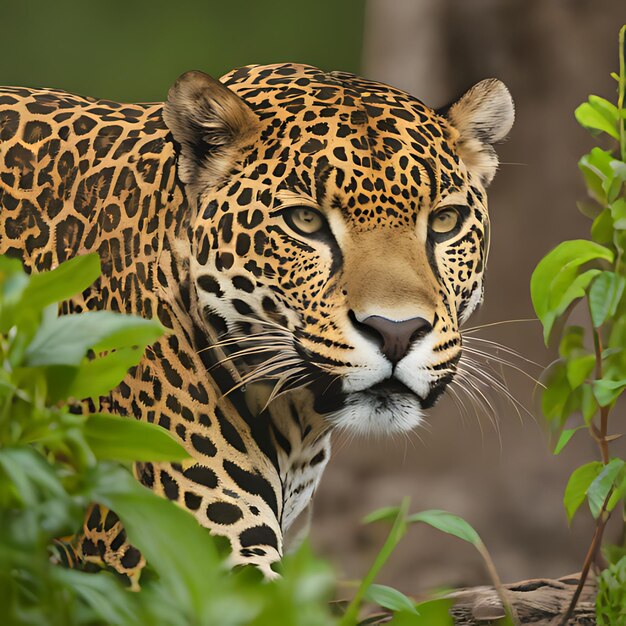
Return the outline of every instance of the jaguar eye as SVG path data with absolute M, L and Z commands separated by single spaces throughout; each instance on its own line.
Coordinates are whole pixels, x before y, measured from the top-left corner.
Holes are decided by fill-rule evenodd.
M 429 221 L 429 227 L 432 232 L 439 234 L 449 234 L 457 227 L 460 221 L 460 215 L 457 209 L 452 207 L 445 207 L 431 214 Z
M 285 219 L 291 228 L 300 234 L 305 235 L 311 235 L 316 233 L 322 229 L 325 223 L 322 215 L 317 210 L 306 207 L 298 207 L 287 210 L 284 214 Z

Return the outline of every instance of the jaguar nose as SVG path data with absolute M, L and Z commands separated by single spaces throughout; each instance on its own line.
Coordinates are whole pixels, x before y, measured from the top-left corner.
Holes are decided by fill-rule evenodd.
M 419 317 L 398 321 L 375 315 L 369 316 L 359 322 L 353 313 L 350 318 L 360 331 L 377 339 L 385 356 L 395 365 L 407 354 L 413 342 L 429 333 L 432 329 L 431 323 L 423 318 Z

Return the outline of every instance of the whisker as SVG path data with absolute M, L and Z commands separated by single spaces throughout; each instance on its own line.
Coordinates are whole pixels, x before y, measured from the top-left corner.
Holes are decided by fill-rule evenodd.
M 468 377 L 463 378 L 462 375 L 468 373 L 466 372 L 460 371 L 461 377 L 471 388 L 474 396 L 478 402 L 479 406 L 483 409 L 485 413 L 488 417 L 492 425 L 500 438 L 500 432 L 497 413 L 493 405 L 480 388 L 480 387 L 472 378 Z
M 522 319 L 503 320 L 499 321 L 462 329 L 462 333 L 470 333 L 475 332 L 481 329 L 502 325 L 506 324 L 517 323 L 536 322 L 540 321 L 536 318 L 520 318 Z
M 465 406 L 457 392 L 450 384 L 447 389 L 451 394 L 451 398 L 457 409 L 464 425 L 466 424 L 466 418 L 469 418 L 469 415 Z
M 545 388 L 544 384 L 523 369 L 509 361 L 500 357 L 485 352 L 474 348 L 465 347 L 465 352 L 471 354 L 481 357 L 488 361 L 493 361 L 511 368 L 519 372 L 534 382 L 535 384 Z M 475 361 L 475 363 L 480 364 L 479 362 Z
M 263 340 L 273 340 L 287 342 L 286 337 L 268 332 L 265 332 L 252 335 L 246 335 L 231 337 L 222 341 L 218 341 L 198 351 L 198 354 L 205 351 L 210 350 L 218 349 L 223 347 L 241 343 L 251 342 Z
M 278 355 L 271 358 L 241 378 L 242 379 L 222 396 L 226 396 L 235 390 L 252 382 L 257 382 L 262 379 L 271 378 L 270 374 L 281 370 L 288 366 L 301 364 L 300 359 L 285 359 L 283 355 Z
M 305 368 L 296 368 L 286 377 L 284 381 L 282 379 L 278 381 L 273 390 L 263 409 L 264 410 L 268 407 L 270 403 L 282 395 L 304 388 L 310 383 L 304 382 L 298 385 L 297 383 L 301 381 L 306 381 L 307 377 L 311 376 L 311 372 L 305 372 L 305 374 L 298 376 L 292 381 L 288 388 L 281 390 L 287 382 L 291 382 L 288 380 L 297 374 L 297 373 L 305 370 Z
M 258 347 L 250 348 L 241 350 L 229 355 L 212 365 L 207 371 L 212 371 L 212 370 L 226 362 L 231 361 L 251 355 L 266 352 L 271 352 L 276 353 L 276 347 L 268 347 L 260 346 Z
M 468 377 L 466 380 L 468 384 L 472 387 L 482 400 L 485 406 L 489 408 L 489 412 L 493 417 L 492 423 L 499 433 L 499 428 L 498 413 L 495 408 L 493 404 L 481 388 L 480 383 L 480 379 L 476 378 L 473 379 Z
M 541 368 L 544 369 L 543 365 L 524 356 L 518 352 L 514 349 L 504 345 L 498 342 L 478 337 L 465 337 L 464 339 L 467 341 L 473 342 L 477 341 L 483 343 L 490 344 L 488 345 L 493 346 L 496 351 L 501 350 L 524 361 Z
M 481 433 L 481 438 L 484 444 L 484 438 L 485 436 L 482 422 L 478 413 L 476 406 L 476 400 L 473 394 L 466 388 L 464 379 L 458 378 L 450 382 L 450 386 L 455 385 L 467 396 L 470 401 L 470 405 L 472 408 Z M 468 414 L 469 417 L 469 411 Z
M 519 413 L 518 406 L 526 413 L 533 419 L 535 418 L 530 411 L 512 395 L 507 386 L 489 374 L 489 373 L 479 369 L 480 363 L 468 358 L 468 362 L 475 366 L 475 371 L 471 372 L 467 370 L 463 370 L 464 374 L 471 377 L 488 386 L 491 385 L 502 393 L 513 405 L 521 421 L 521 414 Z M 477 374 L 483 375 L 484 379 L 479 378 Z
M 269 320 L 262 318 L 258 318 L 251 316 L 239 316 L 236 321 L 239 322 L 248 322 L 248 323 L 264 325 L 269 327 L 276 328 L 283 332 L 292 333 L 289 329 L 284 326 L 273 320 Z

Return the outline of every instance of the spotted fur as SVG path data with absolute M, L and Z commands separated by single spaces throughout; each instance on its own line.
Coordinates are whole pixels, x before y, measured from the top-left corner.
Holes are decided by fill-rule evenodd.
M 50 89 L 0 89 L 0 252 L 21 258 L 30 271 L 46 270 L 75 255 L 98 251 L 103 275 L 92 287 L 63 305 L 63 313 L 105 309 L 156 317 L 170 332 L 153 346 L 116 390 L 101 400 L 101 408 L 161 425 L 182 442 L 194 459 L 186 464 L 137 463 L 136 476 L 143 484 L 189 510 L 204 527 L 231 540 L 234 563 L 252 563 L 271 576 L 271 566 L 282 554 L 287 534 L 306 513 L 330 453 L 330 434 L 335 426 L 359 432 L 388 432 L 413 428 L 451 380 L 462 350 L 459 328 L 481 300 L 488 239 L 488 220 L 485 189 L 498 164 L 491 144 L 503 138 L 512 124 L 513 110 L 509 94 L 499 81 L 482 81 L 448 109 L 437 113 L 403 91 L 341 72 L 326 73 L 311 66 L 284 64 L 241 67 L 217 81 L 199 72 L 185 73 L 171 89 L 166 104 L 125 104 L 86 98 Z M 96 506 L 90 510 L 77 554 L 84 560 L 101 560 L 136 582 L 144 559 L 128 542 L 115 514 Z M 404 352 L 392 362 L 378 332 L 367 325 L 372 316 L 394 324 L 421 319 Z M 432 215 L 453 205 L 459 223 L 443 237 L 432 229 Z M 294 227 L 294 213 L 300 206 L 314 212 L 322 227 L 307 236 Z

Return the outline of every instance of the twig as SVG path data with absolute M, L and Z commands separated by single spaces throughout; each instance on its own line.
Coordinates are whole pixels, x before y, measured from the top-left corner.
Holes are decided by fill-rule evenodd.
M 560 626 L 567 626 L 572 615 L 575 609 L 589 573 L 590 568 L 595 558 L 601 543 L 604 530 L 610 516 L 606 509 L 610 497 L 614 489 L 610 489 L 604 501 L 597 520 L 593 537 L 584 561 L 579 581 L 570 603 L 561 623 L 560 621 Z
M 481 555 L 486 565 L 490 577 L 493 583 L 497 593 L 503 605 L 505 612 L 509 615 L 515 626 L 519 626 L 520 622 L 519 617 L 515 608 L 508 596 L 489 553 L 484 544 L 481 541 L 476 547 Z

